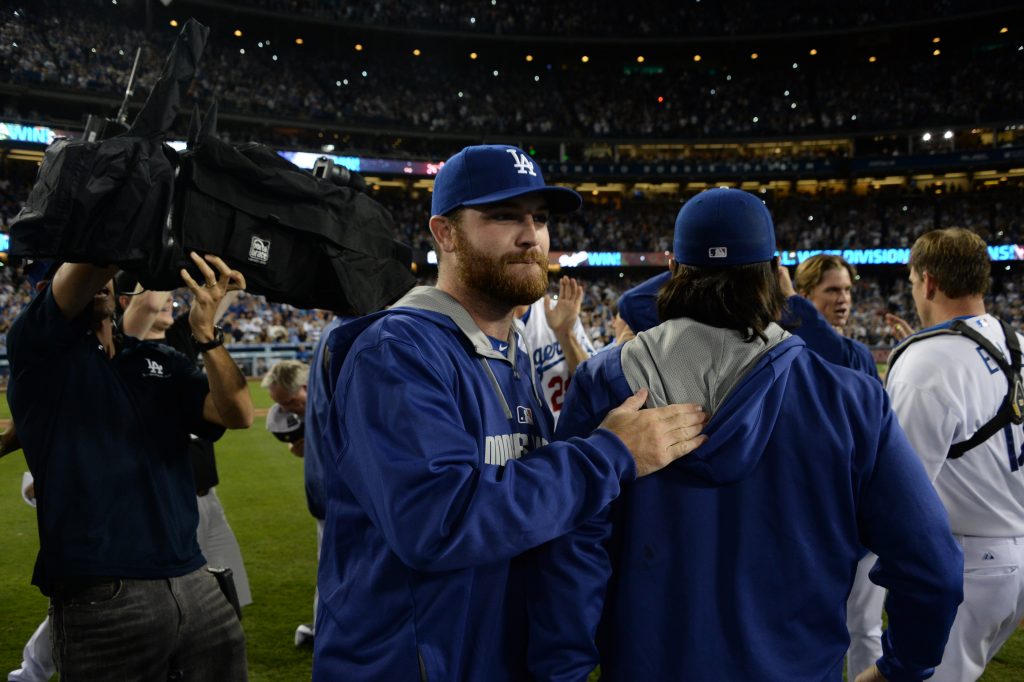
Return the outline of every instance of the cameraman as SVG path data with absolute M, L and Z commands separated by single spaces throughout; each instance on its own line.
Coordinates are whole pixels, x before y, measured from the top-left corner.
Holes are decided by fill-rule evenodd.
M 247 678 L 244 635 L 232 609 L 208 571 L 196 541 L 197 512 L 190 463 L 184 454 L 190 432 L 214 439 L 226 428 L 248 428 L 254 416 L 246 382 L 225 349 L 213 321 L 218 304 L 228 290 L 245 288 L 244 277 L 213 256 L 202 257 L 190 254 L 205 283 L 199 284 L 183 269 L 180 274 L 195 297 L 189 321 L 208 374 L 204 376 L 182 355 L 165 346 L 128 337 L 115 349 L 111 317 L 114 307 L 112 280 L 117 268 L 78 264 L 62 264 L 51 284 L 16 319 L 9 335 L 10 407 L 36 487 L 40 548 L 32 581 L 52 601 L 55 660 L 63 679 L 140 679 L 239 680 Z

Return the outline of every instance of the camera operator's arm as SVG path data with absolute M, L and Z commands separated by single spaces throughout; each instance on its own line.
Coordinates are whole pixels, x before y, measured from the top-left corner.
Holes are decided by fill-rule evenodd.
M 65 263 L 59 268 L 52 281 L 52 295 L 58 307 L 66 319 L 74 319 L 89 305 L 97 295 L 103 294 L 104 289 L 108 289 L 105 295 L 113 297 L 112 287 L 106 287 L 118 270 L 117 266 L 97 266 L 89 264 Z
M 136 293 L 131 298 L 124 312 L 121 328 L 124 334 L 140 339 L 145 338 L 170 295 L 170 292 L 141 290 L 137 286 Z
M 209 381 L 210 392 L 207 396 L 203 406 L 203 417 L 206 421 L 233 429 L 248 428 L 253 423 L 253 408 L 247 382 L 223 345 L 203 352 L 203 362 Z M 240 272 L 230 269 L 219 257 L 208 255 L 204 259 L 194 252 L 189 255 L 202 274 L 205 284 L 200 285 L 182 268 L 181 275 L 194 297 L 189 316 L 189 323 L 194 337 L 200 345 L 214 340 L 216 331 L 214 321 L 220 302 L 228 291 L 236 291 L 245 288 L 245 278 Z M 219 272 L 219 278 L 210 266 L 216 267 Z
M 21 448 L 20 442 L 17 436 L 16 430 L 12 422 L 10 427 L 0 435 L 0 458 Z

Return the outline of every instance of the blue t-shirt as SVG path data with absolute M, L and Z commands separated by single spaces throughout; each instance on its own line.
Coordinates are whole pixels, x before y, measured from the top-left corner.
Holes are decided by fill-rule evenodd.
M 197 510 L 193 477 L 187 451 L 190 432 L 215 441 L 224 429 L 202 420 L 202 406 L 209 389 L 207 379 L 184 355 L 162 344 L 125 337 L 123 348 L 110 360 L 82 315 L 71 321 L 63 316 L 48 288 L 19 315 L 10 331 L 9 355 L 11 374 L 8 396 L 14 422 L 35 482 L 40 545 L 33 581 L 47 596 L 62 579 L 94 576 L 156 578 L 184 575 L 206 563 L 196 542 Z

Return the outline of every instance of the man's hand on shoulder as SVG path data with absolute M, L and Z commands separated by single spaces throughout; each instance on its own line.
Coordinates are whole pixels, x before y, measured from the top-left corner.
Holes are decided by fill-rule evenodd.
M 634 457 L 638 478 L 653 473 L 691 452 L 707 440 L 707 436 L 701 435 L 707 418 L 701 407 L 695 404 L 683 404 L 643 410 L 648 393 L 647 388 L 642 388 L 618 407 L 610 411 L 600 426 L 613 432 L 621 439 Z

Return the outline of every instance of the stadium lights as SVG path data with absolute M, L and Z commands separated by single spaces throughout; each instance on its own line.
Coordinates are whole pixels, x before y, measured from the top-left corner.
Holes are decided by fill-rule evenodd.
M 527 54 L 525 57 L 525 61 L 530 62 L 532 62 L 534 58 L 532 54 Z
M 869 63 L 875 63 L 877 60 L 877 58 L 873 55 L 868 58 Z
M 459 98 L 463 98 L 464 97 L 464 93 L 463 91 L 459 91 L 457 94 L 457 95 Z
M 948 130 L 944 132 L 943 137 L 943 138 L 947 140 L 952 139 L 954 135 L 952 130 Z
M 929 142 L 932 138 L 932 134 L 929 132 L 925 132 L 922 136 L 922 140 L 925 142 Z
M 354 50 L 358 52 L 363 50 L 364 49 L 362 44 L 357 42 L 354 46 Z
M 752 60 L 756 60 L 759 58 L 759 54 L 756 52 L 750 54 L 751 61 Z
M 493 70 L 493 72 L 492 72 L 494 77 L 498 77 L 499 75 L 499 70 Z
M 941 38 L 937 36 L 932 39 L 932 43 L 933 43 L 937 44 L 941 42 Z
M 932 56 L 940 56 L 941 54 L 941 50 L 939 49 L 935 49 L 932 54 L 934 55 Z
M 298 36 L 295 40 L 295 44 L 298 45 L 302 45 L 305 43 L 304 42 L 303 38 L 299 37 Z
M 178 25 L 178 24 L 177 20 L 173 19 L 171 21 L 170 19 L 169 25 L 176 28 Z
M 695 62 L 697 62 L 701 61 L 702 58 L 700 54 L 695 54 L 693 58 L 694 63 Z
M 413 56 L 418 57 L 422 54 L 420 49 L 416 48 L 412 51 Z
M 792 69 L 796 70 L 797 68 L 798 70 L 798 64 L 799 63 L 796 62 L 792 63 Z
M 759 122 L 759 118 L 758 116 L 754 116 L 752 119 L 753 124 L 754 123 L 758 123 Z
M 658 96 L 657 101 L 660 104 L 664 102 L 664 97 L 662 96 Z
M 644 63 L 645 59 L 646 58 L 642 55 L 638 55 L 636 59 L 637 63 Z
M 584 54 L 581 58 L 581 62 L 584 63 L 588 63 L 589 61 L 589 56 L 585 55 Z
M 999 31 L 1000 34 L 1004 34 L 1008 32 L 1008 27 L 1002 27 Z
M 816 56 L 818 53 L 818 51 L 814 48 L 813 48 L 809 50 L 809 55 L 812 56 Z
M 235 29 L 233 33 L 234 36 L 239 38 L 243 36 L 243 32 L 239 29 Z
M 475 60 L 478 58 L 478 54 L 476 52 L 472 52 L 468 55 L 471 60 Z

